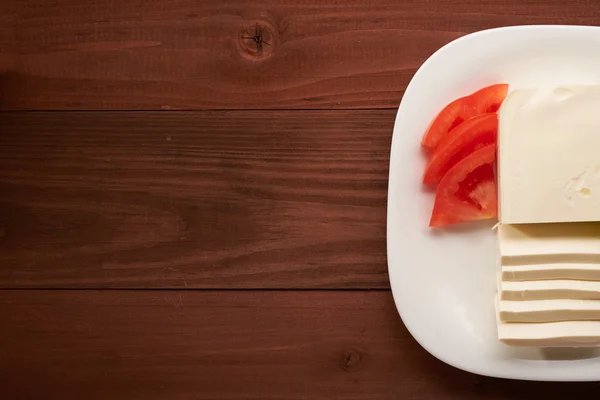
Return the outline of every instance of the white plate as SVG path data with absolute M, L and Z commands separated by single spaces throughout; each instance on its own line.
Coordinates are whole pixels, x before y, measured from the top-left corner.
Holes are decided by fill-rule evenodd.
M 445 46 L 428 59 L 417 72 L 406 90 L 397 115 L 392 142 L 388 202 L 387 241 L 389 275 L 395 302 L 404 323 L 416 340 L 428 351 L 441 360 L 458 368 L 483 375 L 517 379 L 573 381 L 600 380 L 600 350 L 512 348 L 497 341 L 493 302 L 497 264 L 495 233 L 491 231 L 493 223 L 463 226 L 441 231 L 427 228 L 434 197 L 420 183 L 426 160 L 420 150 L 420 140 L 430 121 L 445 104 L 456 98 L 493 83 L 508 82 L 511 88 L 550 84 L 600 84 L 600 28 L 575 26 L 523 26 L 488 30 L 465 36 Z

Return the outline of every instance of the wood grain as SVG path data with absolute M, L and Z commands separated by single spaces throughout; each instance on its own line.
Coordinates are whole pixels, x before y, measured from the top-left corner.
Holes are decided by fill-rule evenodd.
M 268 0 L 257 2 L 242 0 L 219 2 L 208 0 L 4 0 L 0 6 L 0 109 L 86 110 L 163 109 L 362 108 L 395 108 L 412 75 L 425 59 L 444 44 L 467 33 L 493 27 L 523 24 L 600 24 L 600 7 L 596 1 L 526 0 L 345 0 Z M 269 43 L 260 55 L 253 38 L 257 24 L 262 29 L 261 38 Z
M 185 288 L 388 288 L 385 237 L 388 162 L 394 111 L 258 111 L 250 112 L 94 113 L 0 113 L 0 287 L 9 288 Z
M 2 290 L 0 294 L 0 370 L 3 398 L 37 398 L 80 399 L 83 394 L 89 399 L 333 399 L 496 399 L 526 399 L 536 395 L 551 399 L 595 397 L 600 384 L 542 384 L 505 381 L 479 377 L 454 369 L 433 358 L 413 340 L 401 323 L 388 291 L 302 291 L 18 291 Z

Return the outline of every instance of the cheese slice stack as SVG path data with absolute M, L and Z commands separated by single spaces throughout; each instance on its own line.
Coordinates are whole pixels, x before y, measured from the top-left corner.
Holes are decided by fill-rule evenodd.
M 498 232 L 501 270 L 498 281 L 498 298 L 496 304 L 498 320 L 498 333 L 500 340 L 507 344 L 527 346 L 559 347 L 595 346 L 600 345 L 600 223 L 562 223 L 554 224 L 499 225 Z
M 499 274 L 496 304 L 499 339 L 505 343 L 518 346 L 559 347 L 581 347 L 600 346 L 600 222 L 600 185 L 600 86 L 572 86 L 552 88 L 537 88 L 513 91 L 505 100 L 499 112 L 498 153 L 499 213 L 500 225 L 498 231 L 501 270 Z

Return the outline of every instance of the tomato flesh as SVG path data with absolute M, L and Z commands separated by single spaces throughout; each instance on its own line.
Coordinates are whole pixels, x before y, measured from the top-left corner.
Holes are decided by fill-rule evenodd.
M 474 151 L 487 145 L 496 143 L 498 127 L 498 118 L 496 113 L 487 113 L 472 117 L 452 130 L 442 141 L 433 152 L 424 175 L 423 180 L 423 184 L 436 184 L 440 182 L 445 174 L 456 164 Z
M 497 190 L 493 165 L 496 158 L 496 144 L 491 144 L 474 151 L 451 168 L 442 179 L 438 187 L 430 223 L 430 227 L 439 227 L 454 224 L 497 217 Z
M 432 122 L 425 134 L 422 141 L 422 145 L 430 149 L 435 149 L 442 141 L 447 136 L 449 132 L 470 118 L 479 114 L 497 111 L 508 92 L 508 84 L 496 84 L 484 88 L 467 96 L 459 98 L 446 106 L 436 117 Z

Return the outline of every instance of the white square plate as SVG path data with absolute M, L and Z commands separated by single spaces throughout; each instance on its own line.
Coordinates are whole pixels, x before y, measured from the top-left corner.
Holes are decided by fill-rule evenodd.
M 600 380 L 600 349 L 556 349 L 514 348 L 501 344 L 497 339 L 493 301 L 495 292 L 495 275 L 497 268 L 496 241 L 492 223 L 474 225 L 470 224 L 445 230 L 433 230 L 427 227 L 435 195 L 420 184 L 426 161 L 421 151 L 420 140 L 433 117 L 452 100 L 493 83 L 509 83 L 509 90 L 521 87 L 552 84 L 600 84 L 600 28 L 576 26 L 521 26 L 489 30 L 467 35 L 445 46 L 428 59 L 417 72 L 406 90 L 397 114 L 392 141 L 388 199 L 387 244 L 389 274 L 395 302 L 403 321 L 416 340 L 428 351 L 441 360 L 458 368 L 483 375 L 517 379 L 571 381 Z

